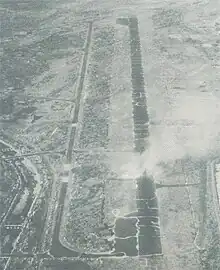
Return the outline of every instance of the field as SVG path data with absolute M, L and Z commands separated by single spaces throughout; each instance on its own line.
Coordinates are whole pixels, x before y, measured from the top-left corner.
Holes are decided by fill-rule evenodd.
M 31 0 L 24 2 L 11 0 L 0 3 L 1 38 L 0 59 L 3 67 L 0 76 L 0 222 L 0 268 L 7 270 L 24 269 L 43 270 L 64 269 L 85 270 L 125 269 L 140 270 L 177 270 L 181 269 L 198 270 L 219 269 L 219 234 L 220 230 L 219 207 L 219 179 L 216 168 L 219 157 L 219 64 L 220 40 L 219 3 L 215 0 L 201 2 L 192 0 L 184 1 L 117 1 L 78 1 L 65 0 L 36 2 Z

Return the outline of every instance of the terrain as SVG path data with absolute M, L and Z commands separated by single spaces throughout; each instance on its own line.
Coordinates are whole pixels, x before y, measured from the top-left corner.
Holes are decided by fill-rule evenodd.
M 120 269 L 199 270 L 220 269 L 219 234 L 220 230 L 219 189 L 219 125 L 219 82 L 220 22 L 219 18 L 220 4 L 216 0 L 206 1 L 130 1 L 123 0 L 103 1 L 72 1 L 68 0 L 46 1 L 29 1 L 1 0 L 0 5 L 0 57 L 1 61 L 0 92 L 0 270 L 25 269 L 49 270 L 56 269 L 93 270 Z

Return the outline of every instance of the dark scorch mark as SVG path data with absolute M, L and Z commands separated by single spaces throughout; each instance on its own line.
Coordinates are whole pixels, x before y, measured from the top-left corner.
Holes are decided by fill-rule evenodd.
M 135 16 L 127 19 L 123 18 L 118 19 L 117 22 L 124 25 L 128 25 L 129 29 L 130 37 L 130 45 L 131 67 L 131 78 L 133 91 L 132 92 L 133 113 L 134 131 L 134 138 L 135 150 L 141 153 L 145 150 L 146 146 L 146 141 L 149 135 L 148 126 L 149 119 L 147 111 L 146 95 L 145 90 L 144 74 L 143 70 L 142 61 L 141 49 L 139 32 L 138 25 L 138 20 Z
M 144 151 L 146 146 L 146 140 L 148 136 L 148 121 L 149 121 L 148 117 L 146 101 L 145 87 L 144 78 L 144 74 L 142 64 L 140 41 L 138 25 L 138 20 L 134 17 L 129 19 L 130 42 L 131 56 L 131 74 L 133 90 L 132 96 L 133 108 L 134 133 L 135 145 L 135 150 L 140 153 Z
M 159 219 L 158 206 L 156 192 L 156 187 L 154 181 L 145 174 L 137 180 L 138 184 L 136 201 L 137 199 L 138 218 L 139 222 L 138 223 L 139 232 L 138 237 L 139 241 L 139 255 L 150 255 L 157 254 L 157 255 L 162 253 L 162 248 L 160 238 L 160 232 Z
M 158 210 L 156 192 L 156 186 L 153 180 L 144 173 L 140 178 L 137 179 L 137 192 L 136 196 L 137 206 L 137 212 L 131 215 L 136 216 L 138 221 L 136 225 L 137 229 L 137 241 L 131 241 L 127 243 L 132 251 L 130 256 L 143 255 L 148 255 L 161 254 L 162 250 L 160 238 L 159 215 Z M 141 154 L 146 150 L 147 142 L 149 135 L 148 125 L 149 123 L 145 90 L 144 75 L 142 63 L 141 48 L 138 24 L 138 20 L 135 16 L 127 19 L 123 18 L 118 19 L 117 22 L 123 25 L 127 25 L 129 29 L 130 37 L 131 70 L 132 89 L 133 87 L 132 96 L 133 113 L 134 133 L 134 141 L 135 151 Z M 128 224 L 132 219 L 127 219 Z M 117 238 L 116 240 L 116 246 L 117 244 Z

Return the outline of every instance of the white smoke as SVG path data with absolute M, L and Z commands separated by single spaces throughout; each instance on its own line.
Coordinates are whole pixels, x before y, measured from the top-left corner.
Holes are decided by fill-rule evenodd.
M 193 159 L 210 159 L 218 156 L 220 147 L 220 98 L 206 92 L 204 92 L 199 94 L 191 95 L 182 94 L 175 98 L 175 102 L 170 107 L 165 110 L 162 109 L 164 117 L 153 121 L 150 130 L 149 144 L 148 144 L 145 152 L 141 155 L 137 154 L 133 154 L 121 168 L 124 177 L 137 177 L 142 174 L 145 170 L 155 177 L 162 172 L 161 164 L 175 164 L 176 160 L 184 159 L 189 157 Z
M 220 145 L 220 100 L 218 97 L 208 93 L 197 93 L 194 95 L 189 95 L 183 94 L 176 98 L 175 102 L 164 114 L 164 118 L 152 125 L 150 129 L 149 147 L 141 157 L 142 168 L 148 170 L 153 173 L 158 170 L 158 164 L 162 163 L 172 163 L 179 159 L 183 159 L 187 157 L 191 157 L 196 159 L 203 158 L 207 159 L 215 156 L 219 153 Z

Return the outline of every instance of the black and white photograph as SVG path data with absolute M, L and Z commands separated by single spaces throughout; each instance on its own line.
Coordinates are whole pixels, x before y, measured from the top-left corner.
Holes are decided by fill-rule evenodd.
M 0 270 L 220 270 L 220 0 L 0 0 Z

